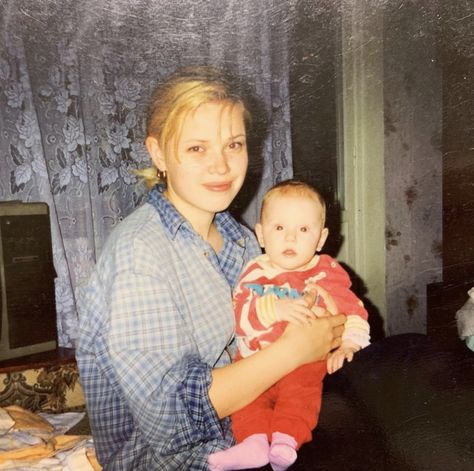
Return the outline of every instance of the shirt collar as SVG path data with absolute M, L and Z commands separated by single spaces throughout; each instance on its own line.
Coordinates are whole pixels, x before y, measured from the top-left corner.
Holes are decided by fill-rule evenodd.
M 247 236 L 244 231 L 242 227 L 234 218 L 228 211 L 216 213 L 215 219 L 215 223 L 219 231 L 224 237 L 224 238 L 229 239 L 233 242 L 237 243 L 239 246 L 244 247 Z
M 186 219 L 182 216 L 164 195 L 166 187 L 164 184 L 158 184 L 153 187 L 148 196 L 148 201 L 156 210 L 159 214 L 164 227 L 168 232 L 171 238 L 174 239 L 179 229 L 182 225 L 187 223 Z
M 148 202 L 156 209 L 159 214 L 164 227 L 169 233 L 173 240 L 181 227 L 195 233 L 188 221 L 180 214 L 169 200 L 163 195 L 166 188 L 165 184 L 157 184 L 149 193 L 148 198 Z M 239 246 L 244 247 L 247 236 L 241 226 L 231 215 L 227 210 L 216 214 L 215 221 L 217 227 L 225 239 L 229 239 L 233 242 L 237 243 Z

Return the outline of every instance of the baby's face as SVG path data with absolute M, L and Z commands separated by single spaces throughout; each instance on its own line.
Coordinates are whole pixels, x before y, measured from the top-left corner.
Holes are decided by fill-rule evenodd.
M 265 248 L 266 253 L 275 267 L 287 270 L 296 270 L 308 263 L 317 251 L 321 250 L 327 237 L 328 231 L 323 225 L 323 217 L 321 204 L 307 197 L 276 195 L 267 201 L 261 223 L 256 225 L 256 232 L 261 246 Z

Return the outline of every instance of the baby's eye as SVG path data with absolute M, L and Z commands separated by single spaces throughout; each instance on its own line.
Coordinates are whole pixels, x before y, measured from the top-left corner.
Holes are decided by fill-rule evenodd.
M 300 229 L 301 232 L 308 232 L 308 230 L 309 230 L 307 226 L 302 226 Z
M 276 225 L 275 228 L 276 231 L 281 231 L 283 230 L 283 226 L 281 225 Z

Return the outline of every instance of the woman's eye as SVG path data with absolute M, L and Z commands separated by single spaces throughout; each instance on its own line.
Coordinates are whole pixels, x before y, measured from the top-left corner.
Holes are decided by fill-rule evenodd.
M 188 151 L 191 152 L 201 152 L 203 150 L 201 146 L 192 146 L 188 148 Z
M 242 148 L 243 146 L 243 142 L 238 141 L 234 141 L 229 144 L 229 148 L 233 150 L 238 150 Z

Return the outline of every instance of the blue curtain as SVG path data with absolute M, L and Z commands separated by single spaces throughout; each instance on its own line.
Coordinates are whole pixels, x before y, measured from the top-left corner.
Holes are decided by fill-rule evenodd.
M 143 145 L 144 131 L 144 107 L 151 90 L 162 78 L 181 66 L 203 64 L 227 67 L 243 78 L 260 98 L 268 121 L 268 131 L 259 156 L 251 156 L 250 173 L 257 182 L 253 199 L 241 215 L 251 227 L 255 222 L 262 193 L 276 181 L 292 175 L 287 34 L 292 22 L 296 0 L 241 0 L 237 1 L 153 0 L 4 0 L 0 6 L 0 200 L 45 201 L 50 208 L 56 283 L 56 293 L 59 345 L 73 347 L 78 323 L 74 290 L 88 275 L 110 230 L 143 201 L 145 191 L 138 183 L 131 170 L 148 166 L 148 156 Z

